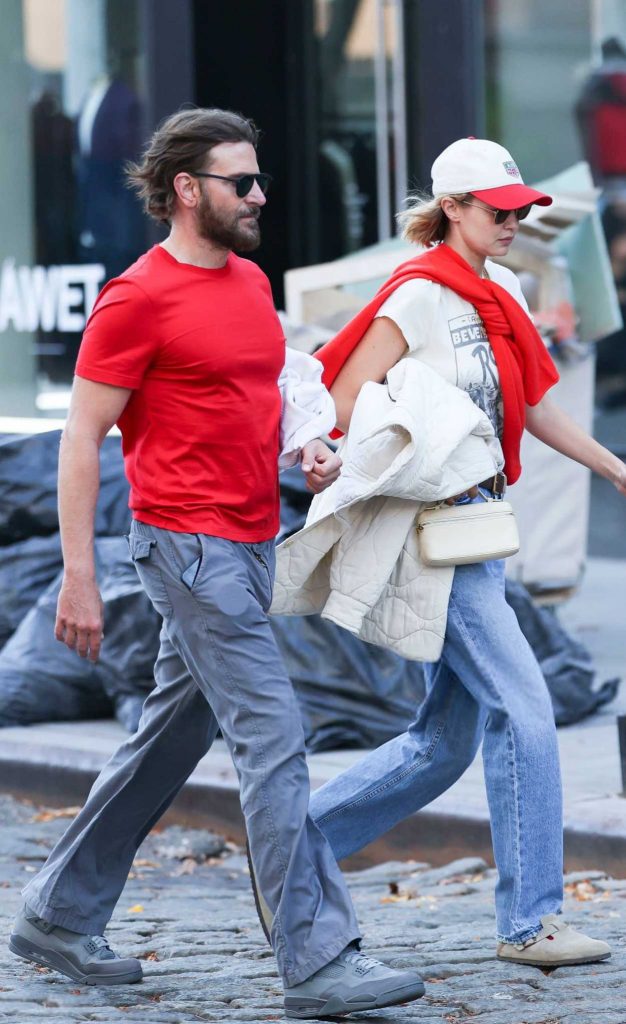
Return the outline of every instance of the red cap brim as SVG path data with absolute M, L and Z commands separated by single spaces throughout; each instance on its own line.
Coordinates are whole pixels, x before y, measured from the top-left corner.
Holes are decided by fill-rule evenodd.
M 545 206 L 551 205 L 553 201 L 551 197 L 537 190 L 522 184 L 513 184 L 491 189 L 472 191 L 472 195 L 486 203 L 498 209 L 510 210 L 517 209 L 530 204 Z

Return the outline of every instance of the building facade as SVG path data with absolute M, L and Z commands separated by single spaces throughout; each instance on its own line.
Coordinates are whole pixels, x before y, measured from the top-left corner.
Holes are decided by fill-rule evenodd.
M 201 0 L 3 0 L 0 64 L 0 415 L 60 415 L 84 324 L 100 287 L 161 236 L 145 217 L 124 181 L 124 163 L 138 156 L 147 137 L 162 118 L 185 103 L 232 108 L 253 117 L 263 131 L 259 163 L 275 177 L 271 199 L 263 215 L 264 243 L 255 257 L 270 276 L 278 305 L 282 304 L 282 274 L 289 268 L 337 258 L 394 234 L 394 216 L 408 190 L 428 186 L 431 160 L 441 148 L 460 135 L 489 135 L 513 150 L 527 180 L 541 179 L 584 157 L 584 143 L 575 109 L 593 64 L 600 60 L 600 43 L 610 35 L 626 42 L 626 4 L 621 0 L 377 0 L 232 0 L 226 4 Z

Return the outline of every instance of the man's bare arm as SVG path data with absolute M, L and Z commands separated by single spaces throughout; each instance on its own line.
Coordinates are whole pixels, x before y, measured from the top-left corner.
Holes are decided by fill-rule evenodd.
M 60 525 L 64 564 L 64 576 L 58 602 L 55 637 L 80 655 L 95 662 L 99 656 L 103 625 L 102 603 L 95 577 L 94 542 L 94 519 L 99 487 L 99 450 L 108 431 L 119 418 L 131 395 L 130 390 L 93 382 L 77 376 L 74 381 L 69 412 L 60 447 L 58 492 Z

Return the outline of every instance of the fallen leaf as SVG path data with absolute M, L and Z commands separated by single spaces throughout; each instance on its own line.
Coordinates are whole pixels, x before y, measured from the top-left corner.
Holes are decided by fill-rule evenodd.
M 141 959 L 148 961 L 159 961 L 159 957 L 155 951 L 149 951 L 149 952 L 138 954 L 136 958 Z
M 46 822 L 62 818 L 74 818 L 82 808 L 79 806 L 71 806 L 69 807 L 54 809 L 47 809 L 34 816 L 31 820 L 33 822 Z
M 399 891 L 398 895 L 393 895 L 381 897 L 379 903 L 391 903 L 414 902 L 420 904 L 437 904 L 437 898 L 433 896 L 420 896 L 418 893 L 407 890 Z
M 126 910 L 129 913 L 140 913 L 144 911 L 144 906 L 140 904 L 136 904 Z
M 393 881 L 389 883 L 390 896 L 381 898 L 381 902 L 393 902 L 406 901 L 418 898 L 418 892 L 408 889 L 401 889 L 397 882 Z
M 177 877 L 194 873 L 198 865 L 197 861 L 192 858 L 186 858 L 180 862 L 171 874 L 172 877 Z
M 584 880 L 575 883 L 571 883 L 565 886 L 565 892 L 578 901 L 590 901 L 599 891 L 589 880 Z
M 156 869 L 161 867 L 160 863 L 146 859 L 140 858 L 136 858 L 133 862 L 133 867 L 138 868 L 152 868 Z

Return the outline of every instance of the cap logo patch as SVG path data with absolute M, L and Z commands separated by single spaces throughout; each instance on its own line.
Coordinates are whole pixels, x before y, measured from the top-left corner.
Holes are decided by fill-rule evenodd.
M 520 172 L 516 164 L 513 160 L 503 162 L 503 166 L 507 174 L 513 177 L 517 178 L 521 178 Z

